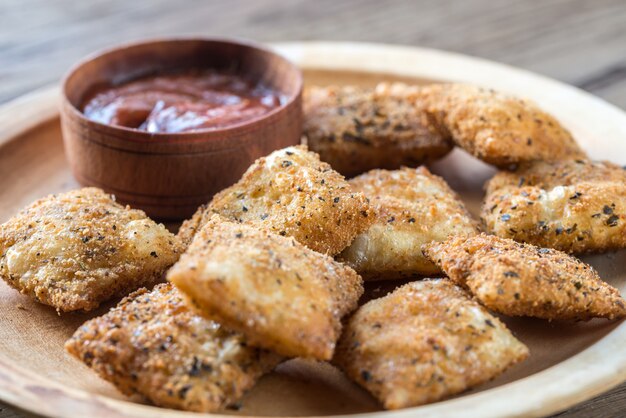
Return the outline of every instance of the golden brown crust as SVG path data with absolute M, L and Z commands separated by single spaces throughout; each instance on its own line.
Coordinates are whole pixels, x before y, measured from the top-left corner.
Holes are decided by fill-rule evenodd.
M 452 143 L 436 119 L 415 105 L 402 94 L 390 91 L 387 84 L 380 84 L 375 88 L 364 88 L 352 86 L 311 87 L 305 90 L 303 98 L 304 117 L 304 133 L 307 143 L 311 150 L 319 153 L 322 160 L 328 162 L 334 169 L 347 176 L 353 176 L 375 168 L 397 169 L 404 165 L 413 167 L 441 158 L 452 149 Z
M 626 316 L 626 303 L 620 295 L 619 291 L 601 280 L 596 271 L 590 266 L 571 256 L 556 250 L 537 247 L 485 234 L 468 238 L 454 237 L 443 243 L 434 243 L 427 246 L 426 254 L 440 266 L 453 281 L 469 290 L 485 307 L 502 314 L 512 316 L 528 316 L 554 320 L 587 320 L 596 317 L 613 319 Z
M 318 252 L 335 255 L 349 245 L 356 235 L 367 228 L 373 221 L 373 214 L 365 197 L 360 193 L 354 191 L 340 174 L 331 169 L 328 164 L 320 161 L 318 155 L 309 151 L 303 146 L 295 146 L 276 151 L 271 154 L 256 161 L 246 172 L 238 183 L 218 193 L 210 203 L 206 211 L 201 210 L 178 232 L 184 237 L 192 235 L 191 229 L 200 227 L 214 214 L 218 214 L 228 220 L 247 223 L 259 227 L 266 228 L 275 233 L 294 237 L 297 241 Z
M 260 376 L 272 369 L 281 361 L 281 357 L 273 353 L 248 346 L 242 335 L 225 329 L 216 323 L 198 316 L 187 307 L 182 297 L 172 284 L 159 284 L 153 291 L 140 290 L 125 298 L 119 305 L 103 316 L 92 319 L 79 328 L 65 346 L 67 351 L 96 371 L 103 378 L 111 382 L 125 395 L 140 394 L 158 406 L 201 412 L 212 412 L 234 403 L 253 385 Z
M 500 172 L 489 181 L 481 216 L 486 229 L 498 236 L 573 253 L 598 252 L 626 247 L 626 170 L 612 163 L 577 160 L 554 163 L 537 163 L 519 169 L 515 172 Z
M 479 233 L 477 223 L 471 217 L 459 197 L 447 184 L 443 179 L 430 173 L 424 166 L 417 169 L 403 168 L 395 171 L 373 170 L 349 181 L 355 190 L 362 192 L 368 197 L 377 214 L 375 223 L 367 230 L 358 235 L 349 247 L 338 256 L 339 260 L 348 264 L 366 279 L 391 279 L 440 273 L 440 269 L 424 256 L 421 249 L 422 245 L 434 241 L 444 241 L 449 235 L 469 236 Z
M 419 405 L 440 400 L 480 384 L 493 378 L 510 366 L 526 358 L 529 350 L 512 335 L 502 323 L 469 297 L 459 288 L 446 279 L 408 283 L 387 296 L 366 303 L 355 313 L 346 325 L 338 346 L 334 361 L 345 371 L 350 378 L 371 392 L 389 410 Z
M 585 154 L 580 148 L 571 135 L 556 119 L 539 108 L 531 101 L 510 96 L 493 90 L 465 84 L 436 84 L 413 90 L 415 100 L 424 108 L 431 112 L 449 132 L 455 143 L 474 156 L 499 167 L 505 167 L 523 162 L 540 160 L 553 161 L 567 159 L 586 158 Z
M 309 357 L 324 360 L 331 358 L 341 327 L 341 318 L 356 308 L 358 300 L 363 291 L 362 280 L 356 272 L 327 256 L 310 250 L 289 237 L 283 237 L 249 225 L 229 222 L 214 216 L 196 236 L 187 251 L 168 273 L 168 279 L 185 293 L 202 314 L 246 335 L 251 344 L 270 349 L 289 357 Z
M 207 211 L 208 203 L 199 207 L 190 219 L 184 220 L 178 231 L 177 236 L 179 240 L 185 248 L 190 245 L 196 233 L 201 229 L 203 225 L 207 223 L 212 214 L 211 212 Z
M 54 307 L 59 311 L 90 310 L 111 297 L 124 295 L 137 288 L 158 281 L 164 271 L 176 261 L 182 251 L 180 243 L 164 226 L 149 219 L 144 212 L 121 206 L 101 190 L 94 188 L 85 188 L 43 198 L 31 204 L 0 227 L 0 275 L 9 285 L 43 303 Z

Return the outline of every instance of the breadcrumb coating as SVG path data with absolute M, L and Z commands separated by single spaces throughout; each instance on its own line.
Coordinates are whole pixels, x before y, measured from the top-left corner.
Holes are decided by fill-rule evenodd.
M 206 210 L 208 205 L 207 203 L 199 207 L 189 220 L 187 219 L 183 221 L 177 233 L 178 240 L 187 248 L 191 243 L 195 235 L 208 221 L 208 219 L 214 214 Z
M 373 213 L 364 195 L 353 190 L 343 177 L 327 164 L 319 160 L 319 156 L 303 146 L 295 146 L 276 151 L 267 156 L 259 159 L 249 168 L 238 183 L 217 194 L 206 208 L 200 208 L 193 218 L 184 224 L 178 235 L 188 241 L 210 218 L 212 214 L 217 214 L 229 220 L 246 223 L 269 230 L 280 235 L 294 237 L 297 241 L 318 252 L 335 255 L 349 245 L 357 234 L 366 229 L 373 221 Z
M 274 368 L 283 359 L 276 354 L 249 346 L 241 334 L 227 330 L 219 324 L 195 314 L 186 304 L 177 289 L 171 283 L 157 285 L 152 291 L 142 289 L 125 298 L 119 305 L 103 316 L 90 320 L 78 329 L 65 345 L 67 351 L 98 373 L 102 378 L 111 382 L 125 395 L 139 394 L 158 406 L 200 412 L 214 412 L 234 403 L 249 389 L 253 386 L 259 377 Z
M 502 172 L 495 175 L 487 184 L 487 192 L 482 209 L 481 217 L 487 231 L 499 236 L 544 247 L 554 248 L 569 253 L 599 252 L 626 247 L 626 169 L 608 162 L 594 162 L 583 160 L 575 160 L 552 163 L 541 162 L 522 167 L 514 172 Z
M 343 369 L 350 378 L 369 391 L 388 409 L 396 409 L 420 405 L 440 400 L 461 392 L 492 379 L 512 365 L 525 359 L 528 355 L 528 349 L 512 335 L 505 325 L 474 301 L 461 289 L 446 279 L 413 282 L 401 287 L 385 297 L 368 302 L 360 308 L 347 323 L 339 343 L 334 361 Z
M 376 280 L 428 275 L 440 273 L 440 269 L 423 255 L 421 245 L 435 241 L 443 241 L 451 235 L 470 236 L 479 233 L 477 223 L 472 219 L 459 197 L 447 184 L 443 179 L 430 173 L 424 166 L 416 169 L 404 168 L 395 171 L 373 170 L 349 181 L 355 190 L 362 192 L 368 197 L 377 214 L 374 224 L 367 230 L 358 235 L 351 245 L 338 256 L 339 260 L 348 264 L 366 279 Z
M 116 203 L 113 197 L 96 188 L 84 188 L 42 198 L 28 206 L 0 227 L 0 277 L 16 289 L 40 302 L 54 307 L 59 311 L 91 310 L 107 299 L 123 295 L 142 286 L 158 281 L 166 269 L 176 261 L 182 251 L 182 247 L 175 236 L 164 227 L 148 218 L 143 211 L 131 209 Z
M 434 84 L 415 89 L 412 93 L 418 105 L 432 114 L 448 131 L 455 143 L 477 158 L 496 166 L 506 168 L 514 164 L 539 160 L 552 161 L 570 159 L 584 159 L 586 156 L 567 129 L 562 126 L 557 120 L 529 100 L 519 98 L 493 90 L 465 84 Z
M 444 157 L 453 147 L 443 128 L 433 116 L 416 106 L 400 92 L 392 92 L 384 82 L 373 88 L 365 88 L 348 86 L 311 87 L 305 90 L 303 98 L 304 118 L 304 133 L 307 143 L 311 150 L 319 153 L 322 160 L 328 162 L 334 169 L 347 176 L 353 176 L 375 168 L 396 169 L 404 165 L 413 167 Z
M 287 357 L 305 357 L 326 360 L 330 359 L 341 330 L 341 318 L 355 309 L 363 290 L 361 277 L 350 268 L 335 261 L 330 257 L 311 250 L 289 237 L 283 237 L 247 224 L 240 224 L 226 221 L 215 215 L 197 234 L 187 251 L 168 273 L 167 277 L 184 293 L 201 314 L 245 335 L 251 344 L 272 350 Z
M 620 295 L 619 291 L 601 280 L 597 272 L 590 266 L 575 258 L 557 250 L 541 248 L 490 235 L 481 234 L 470 238 L 454 237 L 443 243 L 434 243 L 427 246 L 426 252 L 444 271 L 453 281 L 469 290 L 487 308 L 507 316 L 527 316 L 555 320 L 587 320 L 597 317 L 612 319 L 626 316 L 626 302 Z

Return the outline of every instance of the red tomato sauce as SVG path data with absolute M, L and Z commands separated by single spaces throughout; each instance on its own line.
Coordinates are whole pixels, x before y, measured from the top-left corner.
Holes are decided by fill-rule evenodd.
M 262 116 L 281 105 L 281 98 L 279 94 L 260 84 L 256 85 L 238 75 L 206 70 L 196 70 L 183 73 L 151 76 L 129 81 L 124 84 L 97 89 L 83 101 L 82 111 L 89 119 L 106 124 L 132 128 L 154 133 L 169 133 L 186 132 L 225 127 Z

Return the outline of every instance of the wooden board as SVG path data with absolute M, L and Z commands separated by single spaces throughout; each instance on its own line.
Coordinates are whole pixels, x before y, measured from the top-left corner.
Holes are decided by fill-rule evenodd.
M 300 43 L 276 45 L 278 49 L 304 68 L 306 82 L 318 84 L 340 83 L 371 84 L 384 80 L 427 82 L 432 80 L 473 82 L 531 98 L 558 117 L 570 129 L 592 157 L 626 164 L 626 115 L 608 104 L 576 89 L 527 72 L 473 58 L 430 50 L 365 44 Z M 462 413 L 468 416 L 537 416 L 549 414 L 596 395 L 626 380 L 626 323 L 596 320 L 588 323 L 566 324 L 527 319 L 506 319 L 507 324 L 531 350 L 531 358 L 492 382 L 451 400 L 391 413 L 379 412 L 375 416 L 409 417 L 418 413 L 422 417 L 444 417 Z M 34 303 L 0 283 L 0 399 L 35 413 L 51 416 L 130 417 L 183 417 L 191 414 L 129 402 L 113 388 L 63 351 L 62 344 L 78 325 L 90 317 L 106 311 L 107 306 L 92 314 L 57 314 L 53 310 Z M 46 194 L 76 187 L 65 162 L 56 109 L 58 90 L 53 88 L 20 99 L 0 109 L 0 223 L 21 207 Z M 292 360 L 264 379 L 243 399 L 241 408 L 228 414 L 278 416 L 322 416 L 380 411 L 378 406 L 369 395 L 348 381 L 334 368 L 325 364 Z M 475 214 L 482 195 L 482 183 L 493 173 L 492 169 L 457 150 L 432 167 L 458 189 Z M 603 278 L 626 294 L 626 252 L 618 252 L 584 258 L 598 269 Z

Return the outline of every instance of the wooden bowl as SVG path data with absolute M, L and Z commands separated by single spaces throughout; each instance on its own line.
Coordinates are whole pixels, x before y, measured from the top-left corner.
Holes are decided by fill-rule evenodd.
M 200 205 L 209 201 L 214 194 L 237 181 L 254 160 L 274 150 L 298 143 L 301 135 L 301 94 L 303 81 L 300 70 L 286 59 L 268 50 L 249 43 L 216 39 L 167 39 L 130 44 L 103 51 L 85 59 L 72 68 L 63 81 L 61 117 L 65 149 L 73 174 L 82 185 L 96 186 L 116 195 L 119 201 L 144 210 L 151 217 L 168 220 L 179 220 L 190 216 Z M 145 75 L 190 68 L 231 69 L 255 82 L 261 82 L 285 97 L 284 104 L 262 116 L 243 123 L 215 129 L 180 133 L 152 133 L 130 128 L 103 124 L 86 118 L 80 109 L 84 97 L 96 86 L 121 83 Z

